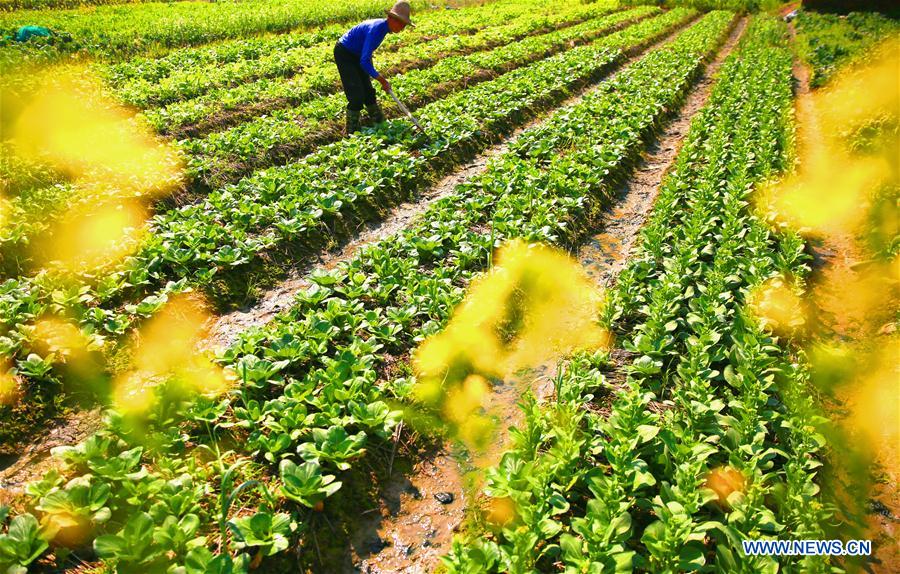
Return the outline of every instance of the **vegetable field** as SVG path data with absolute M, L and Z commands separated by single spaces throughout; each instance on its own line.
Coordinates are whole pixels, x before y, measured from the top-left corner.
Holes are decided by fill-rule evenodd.
M 0 574 L 44 573 L 439 572 L 894 572 L 899 569 L 900 455 L 900 274 L 900 20 L 875 12 L 828 14 L 771 2 L 490 0 L 411 2 L 413 26 L 386 36 L 373 61 L 423 129 L 384 91 L 376 91 L 387 120 L 345 133 L 346 98 L 333 56 L 335 42 L 358 21 L 382 16 L 391 4 L 368 0 L 219 1 L 1 0 L 0 5 L 0 368 Z M 781 552 L 747 550 L 759 542 L 799 543 Z M 15 37 L 24 25 L 45 26 L 50 36 Z M 831 540 L 829 551 L 797 551 Z

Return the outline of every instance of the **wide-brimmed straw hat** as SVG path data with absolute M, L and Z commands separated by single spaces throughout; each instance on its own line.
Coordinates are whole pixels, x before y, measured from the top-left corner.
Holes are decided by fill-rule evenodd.
M 390 16 L 392 16 L 402 21 L 408 25 L 415 26 L 410 19 L 410 12 L 411 12 L 409 3 L 405 1 L 397 1 L 392 8 L 385 12 Z

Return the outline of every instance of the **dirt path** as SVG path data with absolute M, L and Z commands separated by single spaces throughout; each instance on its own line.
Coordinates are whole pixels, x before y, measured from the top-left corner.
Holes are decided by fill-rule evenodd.
M 445 447 L 431 459 L 423 460 L 404 476 L 392 477 L 384 491 L 380 515 L 362 520 L 351 543 L 352 565 L 344 568 L 344 572 L 421 574 L 434 571 L 440 557 L 448 551 L 455 531 L 467 512 L 466 504 L 477 491 L 478 475 L 470 470 L 495 465 L 508 446 L 508 435 L 504 430 L 522 423 L 523 414 L 517 404 L 524 390 L 531 388 L 540 403 L 552 398 L 555 366 L 546 365 L 519 379 L 506 381 L 494 388 L 488 409 L 496 418 L 501 432 L 486 451 L 461 463 Z M 708 65 L 679 112 L 661 135 L 652 143 L 633 176 L 621 187 L 617 202 L 602 220 L 600 233 L 579 254 L 579 259 L 604 283 L 611 281 L 621 269 L 656 196 L 656 191 L 665 172 L 673 161 L 694 115 L 707 102 L 715 74 L 724 59 L 735 46 L 746 25 L 746 18 L 738 23 L 712 63 Z M 453 502 L 442 506 L 433 495 L 441 492 L 455 494 Z M 591 90 L 565 101 L 561 107 L 576 104 Z M 653 47 L 671 40 L 672 35 Z
M 871 287 L 867 282 L 869 255 L 856 234 L 846 231 L 829 233 L 809 243 L 814 260 L 810 277 L 808 294 L 815 343 L 844 345 L 861 361 L 873 361 L 878 355 L 878 348 L 889 344 L 888 337 L 895 337 L 896 300 L 883 291 L 884 300 L 875 303 L 861 293 L 853 297 L 847 297 L 847 289 Z M 841 461 L 833 461 L 838 499 L 849 502 L 851 511 L 865 513 L 865 532 L 859 537 L 873 540 L 873 553 L 865 567 L 866 571 L 879 573 L 900 572 L 900 446 L 893 441 L 891 429 L 885 429 L 885 433 L 875 440 L 871 453 L 863 455 L 869 476 L 861 477 L 843 476 L 848 472 Z M 822 137 L 814 100 L 809 85 L 810 70 L 795 56 L 793 71 L 795 82 L 795 107 L 798 123 L 798 142 L 802 157 L 818 152 Z M 861 395 L 872 387 L 866 381 L 871 365 L 867 364 L 852 380 L 843 383 L 823 406 L 835 424 L 846 432 L 856 451 L 864 441 L 858 442 L 850 415 L 866 397 Z M 862 481 L 862 487 L 869 486 L 864 500 L 859 500 L 856 491 Z M 790 24 L 791 43 L 796 43 L 796 28 Z M 863 508 L 852 508 L 863 502 Z

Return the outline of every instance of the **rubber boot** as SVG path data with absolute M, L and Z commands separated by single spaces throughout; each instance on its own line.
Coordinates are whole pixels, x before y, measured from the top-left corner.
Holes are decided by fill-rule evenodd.
M 370 105 L 366 106 L 367 113 L 373 124 L 379 124 L 385 121 L 385 116 L 379 104 L 377 103 Z
M 346 109 L 346 135 L 350 135 L 353 133 L 358 132 L 361 128 L 361 110 L 354 110 Z

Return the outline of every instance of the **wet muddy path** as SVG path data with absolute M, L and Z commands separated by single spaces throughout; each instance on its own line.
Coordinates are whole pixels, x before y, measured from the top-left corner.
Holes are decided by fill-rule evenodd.
M 544 365 L 514 380 L 503 381 L 493 388 L 487 410 L 496 420 L 497 434 L 484 453 L 472 454 L 453 452 L 448 444 L 424 459 L 419 459 L 408 473 L 390 477 L 381 491 L 379 515 L 361 518 L 350 543 L 351 559 L 346 561 L 338 571 L 377 574 L 401 573 L 408 574 L 428 573 L 435 570 L 441 557 L 449 551 L 454 532 L 459 528 L 471 507 L 478 505 L 477 494 L 480 490 L 480 469 L 495 465 L 509 445 L 508 429 L 521 423 L 524 416 L 518 404 L 523 394 L 530 389 L 539 403 L 552 399 L 556 365 Z M 652 207 L 660 182 L 675 158 L 693 117 L 706 103 L 717 71 L 740 37 L 746 25 L 746 20 L 740 20 L 714 60 L 708 64 L 682 106 L 659 136 L 652 141 L 633 174 L 620 188 L 617 201 L 607 211 L 598 227 L 599 231 L 577 254 L 579 260 L 602 286 L 610 284 L 622 268 Z M 443 492 L 453 495 L 453 501 L 443 505 L 438 499 Z M 572 105 L 585 96 L 588 91 L 561 104 Z
M 101 427 L 102 419 L 101 408 L 97 407 L 89 410 L 73 412 L 64 417 L 52 429 L 47 429 L 31 444 L 25 447 L 16 456 L 0 457 L 0 505 L 15 501 L 24 491 L 25 485 L 32 481 L 39 480 L 58 463 L 51 456 L 51 449 L 60 446 L 69 446 L 81 442 Z

